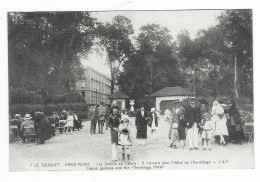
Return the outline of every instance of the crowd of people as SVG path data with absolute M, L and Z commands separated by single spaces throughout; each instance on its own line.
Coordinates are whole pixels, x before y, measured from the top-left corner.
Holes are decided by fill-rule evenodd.
M 183 148 L 184 148 L 187 142 L 189 146 L 189 150 L 199 150 L 199 139 L 202 138 L 202 150 L 212 150 L 211 143 L 214 137 L 217 144 L 225 146 L 228 142 L 236 144 L 242 144 L 242 141 L 245 139 L 243 130 L 241 118 L 235 103 L 233 100 L 224 98 L 224 99 L 214 101 L 212 108 L 205 99 L 199 100 L 200 104 L 197 104 L 194 97 L 190 97 L 188 106 L 183 104 L 177 99 L 173 101 L 174 107 L 166 111 L 165 112 L 165 119 L 170 124 L 168 136 L 171 141 L 169 147 L 176 149 L 182 144 Z M 109 117 L 108 121 L 108 125 L 111 129 L 112 157 L 112 161 L 118 161 L 118 153 L 117 149 L 120 145 L 122 149 L 122 159 L 125 160 L 125 156 L 127 153 L 127 160 L 130 160 L 130 148 L 132 144 L 132 131 L 134 127 L 131 127 L 128 116 L 124 113 L 119 114 L 119 107 L 115 105 L 116 106 L 112 106 L 112 112 Z M 136 134 L 136 138 L 140 146 L 141 145 L 146 145 L 147 137 L 147 132 L 150 131 L 152 139 L 157 140 L 156 134 L 160 118 L 158 113 L 154 107 L 148 113 L 143 105 L 137 110 L 135 120 Z
M 22 118 L 20 114 L 15 114 L 13 119 L 9 116 L 10 134 L 10 140 L 16 138 L 21 138 L 24 144 L 28 139 L 33 140 L 38 144 L 44 144 L 46 140 L 49 140 L 53 136 L 55 136 L 55 132 L 57 131 L 61 133 L 68 132 L 72 133 L 72 131 L 82 129 L 82 123 L 80 117 L 79 119 L 75 112 L 67 111 L 65 109 L 58 114 L 57 112 L 53 112 L 51 116 L 48 116 L 42 112 L 38 110 L 36 111 L 32 111 L 31 114 L 27 114 Z
M 103 102 L 96 106 L 91 106 L 89 110 L 90 126 L 90 134 L 104 134 L 104 130 L 110 130 L 111 138 L 111 143 L 112 161 L 117 161 L 119 154 L 118 148 L 121 148 L 122 160 L 130 160 L 130 151 L 133 139 L 133 129 L 136 129 L 136 139 L 139 145 L 147 145 L 147 134 L 149 130 L 152 139 L 157 141 L 157 134 L 158 126 L 163 119 L 170 124 L 168 136 L 170 140 L 169 148 L 178 149 L 179 145 L 184 148 L 187 142 L 190 150 L 199 150 L 199 139 L 202 139 L 202 150 L 212 150 L 211 145 L 213 137 L 217 143 L 224 146 L 229 142 L 234 143 L 241 144 L 244 139 L 243 125 L 236 105 L 234 101 L 230 99 L 223 99 L 214 101 L 212 107 L 208 103 L 205 99 L 199 100 L 199 105 L 194 97 L 189 97 L 189 104 L 184 104 L 178 99 L 173 101 L 173 107 L 166 110 L 163 118 L 160 113 L 153 108 L 148 112 L 142 104 L 137 110 L 134 123 L 130 123 L 129 115 L 127 110 L 120 111 L 119 106 L 117 105 L 108 106 Z M 22 122 L 20 114 L 15 115 L 11 125 L 18 125 L 19 134 L 25 143 L 26 133 L 25 126 L 33 125 L 35 131 L 37 144 L 43 144 L 45 140 L 50 139 L 51 135 L 55 136 L 55 131 L 62 129 L 60 132 L 64 132 L 64 128 L 71 133 L 75 130 L 80 130 L 82 127 L 82 122 L 75 112 L 63 110 L 60 114 L 54 112 L 52 116 L 47 117 L 43 113 L 38 111 L 31 114 L 26 114 Z M 61 127 L 62 121 L 65 121 Z

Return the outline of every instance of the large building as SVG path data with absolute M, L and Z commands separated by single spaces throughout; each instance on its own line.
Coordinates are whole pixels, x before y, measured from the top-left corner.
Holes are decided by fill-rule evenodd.
M 85 99 L 87 104 L 98 104 L 102 101 L 106 103 L 106 104 L 110 104 L 110 100 L 109 97 L 111 94 L 111 79 L 107 76 L 104 74 L 97 71 L 91 67 L 88 67 L 84 69 L 84 74 L 82 78 L 76 82 L 75 88 L 77 92 L 79 92 Z

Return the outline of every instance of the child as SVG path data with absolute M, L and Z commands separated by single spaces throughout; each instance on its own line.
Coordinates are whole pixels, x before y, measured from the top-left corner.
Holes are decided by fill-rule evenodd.
M 120 123 L 119 127 L 119 131 L 118 144 L 122 146 L 122 159 L 124 162 L 125 158 L 125 154 L 127 154 L 127 159 L 129 162 L 130 158 L 130 148 L 132 144 L 131 133 L 131 124 L 130 124 L 128 119 L 127 118 L 123 118 Z
M 172 142 L 170 146 L 170 147 L 174 147 L 172 148 L 177 149 L 177 145 L 176 147 L 178 141 L 179 141 L 178 125 L 177 123 L 173 123 L 172 126 L 172 137 L 171 135 Z
M 204 120 L 204 122 L 202 126 L 202 136 L 204 148 L 202 149 L 205 150 L 207 149 L 207 146 L 210 151 L 211 149 L 211 139 L 213 135 L 212 131 L 214 127 L 213 122 L 212 122 L 209 114 L 207 113 L 206 112 L 203 116 Z

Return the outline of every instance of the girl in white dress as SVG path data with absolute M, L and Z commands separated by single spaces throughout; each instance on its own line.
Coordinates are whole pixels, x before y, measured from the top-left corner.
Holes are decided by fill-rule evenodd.
M 225 147 L 226 143 L 226 142 L 223 135 L 228 136 L 228 130 L 226 124 L 227 120 L 225 114 L 224 115 L 224 110 L 221 104 L 220 104 L 216 101 L 214 101 L 212 109 L 212 121 L 215 122 L 215 135 L 219 135 L 220 137 L 220 144 L 224 145 Z

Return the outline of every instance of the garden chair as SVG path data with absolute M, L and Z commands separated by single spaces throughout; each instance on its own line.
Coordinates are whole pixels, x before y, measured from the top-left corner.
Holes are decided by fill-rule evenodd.
M 254 123 L 252 122 L 248 122 L 244 124 L 244 133 L 248 135 L 249 139 L 248 137 L 248 143 L 251 142 L 253 142 L 253 138 L 254 128 Z
M 30 142 L 34 141 L 34 143 L 37 139 L 35 132 L 34 127 L 33 125 L 27 125 L 29 126 L 24 126 L 24 135 L 28 142 Z
M 17 143 L 22 140 L 20 136 L 19 135 L 18 126 L 16 125 L 11 125 L 10 128 L 10 133 L 12 134 L 13 138 L 13 142 L 11 143 Z

